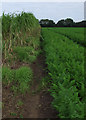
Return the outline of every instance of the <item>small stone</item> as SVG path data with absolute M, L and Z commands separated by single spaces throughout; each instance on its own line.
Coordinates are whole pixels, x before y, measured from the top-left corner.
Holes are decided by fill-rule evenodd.
M 41 107 L 41 104 L 38 106 Z

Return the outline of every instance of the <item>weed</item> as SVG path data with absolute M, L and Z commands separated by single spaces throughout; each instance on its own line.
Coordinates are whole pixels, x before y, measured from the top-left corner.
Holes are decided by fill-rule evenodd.
M 18 100 L 17 105 L 18 106 L 22 106 L 24 103 L 20 100 Z
M 10 115 L 13 116 L 17 116 L 17 114 L 13 112 L 11 112 Z
M 28 67 L 22 67 L 20 68 L 16 70 L 15 71 L 15 72 L 14 76 L 15 74 L 15 79 L 14 84 L 16 85 L 15 88 L 16 89 L 18 89 L 16 90 L 22 93 L 25 93 L 28 89 L 29 91 L 29 86 L 30 82 L 32 79 L 32 70 Z
M 46 77 L 42 78 L 40 82 L 39 86 L 37 90 L 37 92 L 41 90 L 43 90 L 43 89 L 48 87 L 48 81 L 49 79 L 47 75 Z
M 8 84 L 8 86 L 11 82 L 12 84 L 12 82 L 14 78 L 14 77 L 13 73 L 11 69 L 7 67 L 2 67 L 2 80 L 3 84 L 6 84 L 4 85 Z
M 14 51 L 18 60 L 26 62 L 24 61 L 28 62 L 32 62 L 35 61 L 39 51 L 37 51 L 32 47 L 16 47 L 15 46 Z
M 4 67 L 3 67 L 2 71 L 3 69 L 2 76 L 3 82 L 6 86 L 6 84 L 10 84 L 11 86 L 11 90 L 15 91 L 13 92 L 15 93 L 19 92 L 24 94 L 25 92 L 29 90 L 31 79 L 32 81 L 32 70 L 28 67 L 22 67 L 16 70 L 11 70 L 10 68 Z
M 23 118 L 23 116 L 24 115 L 20 114 L 20 118 Z

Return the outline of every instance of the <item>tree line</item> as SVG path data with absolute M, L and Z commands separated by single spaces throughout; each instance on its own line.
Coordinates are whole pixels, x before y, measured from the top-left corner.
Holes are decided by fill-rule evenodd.
M 52 20 L 46 19 L 41 19 L 39 22 L 42 28 L 43 27 L 86 27 L 86 20 L 79 22 L 74 22 L 71 18 L 67 18 L 67 19 L 64 20 L 64 19 L 61 20 L 56 23 Z

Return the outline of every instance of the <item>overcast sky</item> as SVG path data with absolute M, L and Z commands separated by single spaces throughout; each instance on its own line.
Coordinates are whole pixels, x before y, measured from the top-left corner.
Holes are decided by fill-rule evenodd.
M 0 0 L 3 2 L 85 2 L 86 0 Z
M 46 18 L 54 20 L 56 22 L 62 19 L 71 18 L 75 21 L 77 22 L 80 21 L 84 20 L 84 2 L 51 2 L 53 3 L 49 2 L 31 2 L 33 3 L 29 2 L 16 2 L 12 3 L 14 2 L 10 3 L 12 2 L 5 3 L 7 2 L 3 2 L 2 5 L 2 12 L 4 11 L 6 13 L 10 13 L 10 12 L 12 13 L 17 11 L 22 12 L 20 11 L 31 12 L 34 14 L 36 18 L 41 19 L 46 19 Z

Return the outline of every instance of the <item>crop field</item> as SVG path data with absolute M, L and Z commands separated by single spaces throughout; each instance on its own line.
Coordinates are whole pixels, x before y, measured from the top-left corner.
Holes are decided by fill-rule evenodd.
M 61 118 L 84 118 L 85 114 L 84 112 L 85 100 L 85 87 L 86 87 L 84 75 L 84 50 L 86 46 L 84 38 L 84 28 L 78 28 L 66 27 L 62 28 L 51 27 L 41 28 L 38 21 L 32 13 L 27 13 L 23 12 L 19 14 L 4 14 L 3 12 L 2 19 L 2 64 L 3 62 L 2 71 L 2 117 L 5 118 Z
M 59 113 L 59 117 L 62 118 L 84 118 L 84 108 L 85 104 L 84 84 L 84 48 L 85 43 L 83 37 L 84 37 L 83 30 L 85 29 L 79 28 L 43 28 L 42 31 L 43 41 L 44 49 L 46 57 L 46 62 L 48 70 L 48 73 L 51 78 L 51 85 L 52 83 L 50 90 L 52 95 L 54 99 L 52 103 L 53 105 Z M 81 32 L 80 33 L 80 34 L 77 33 Z

